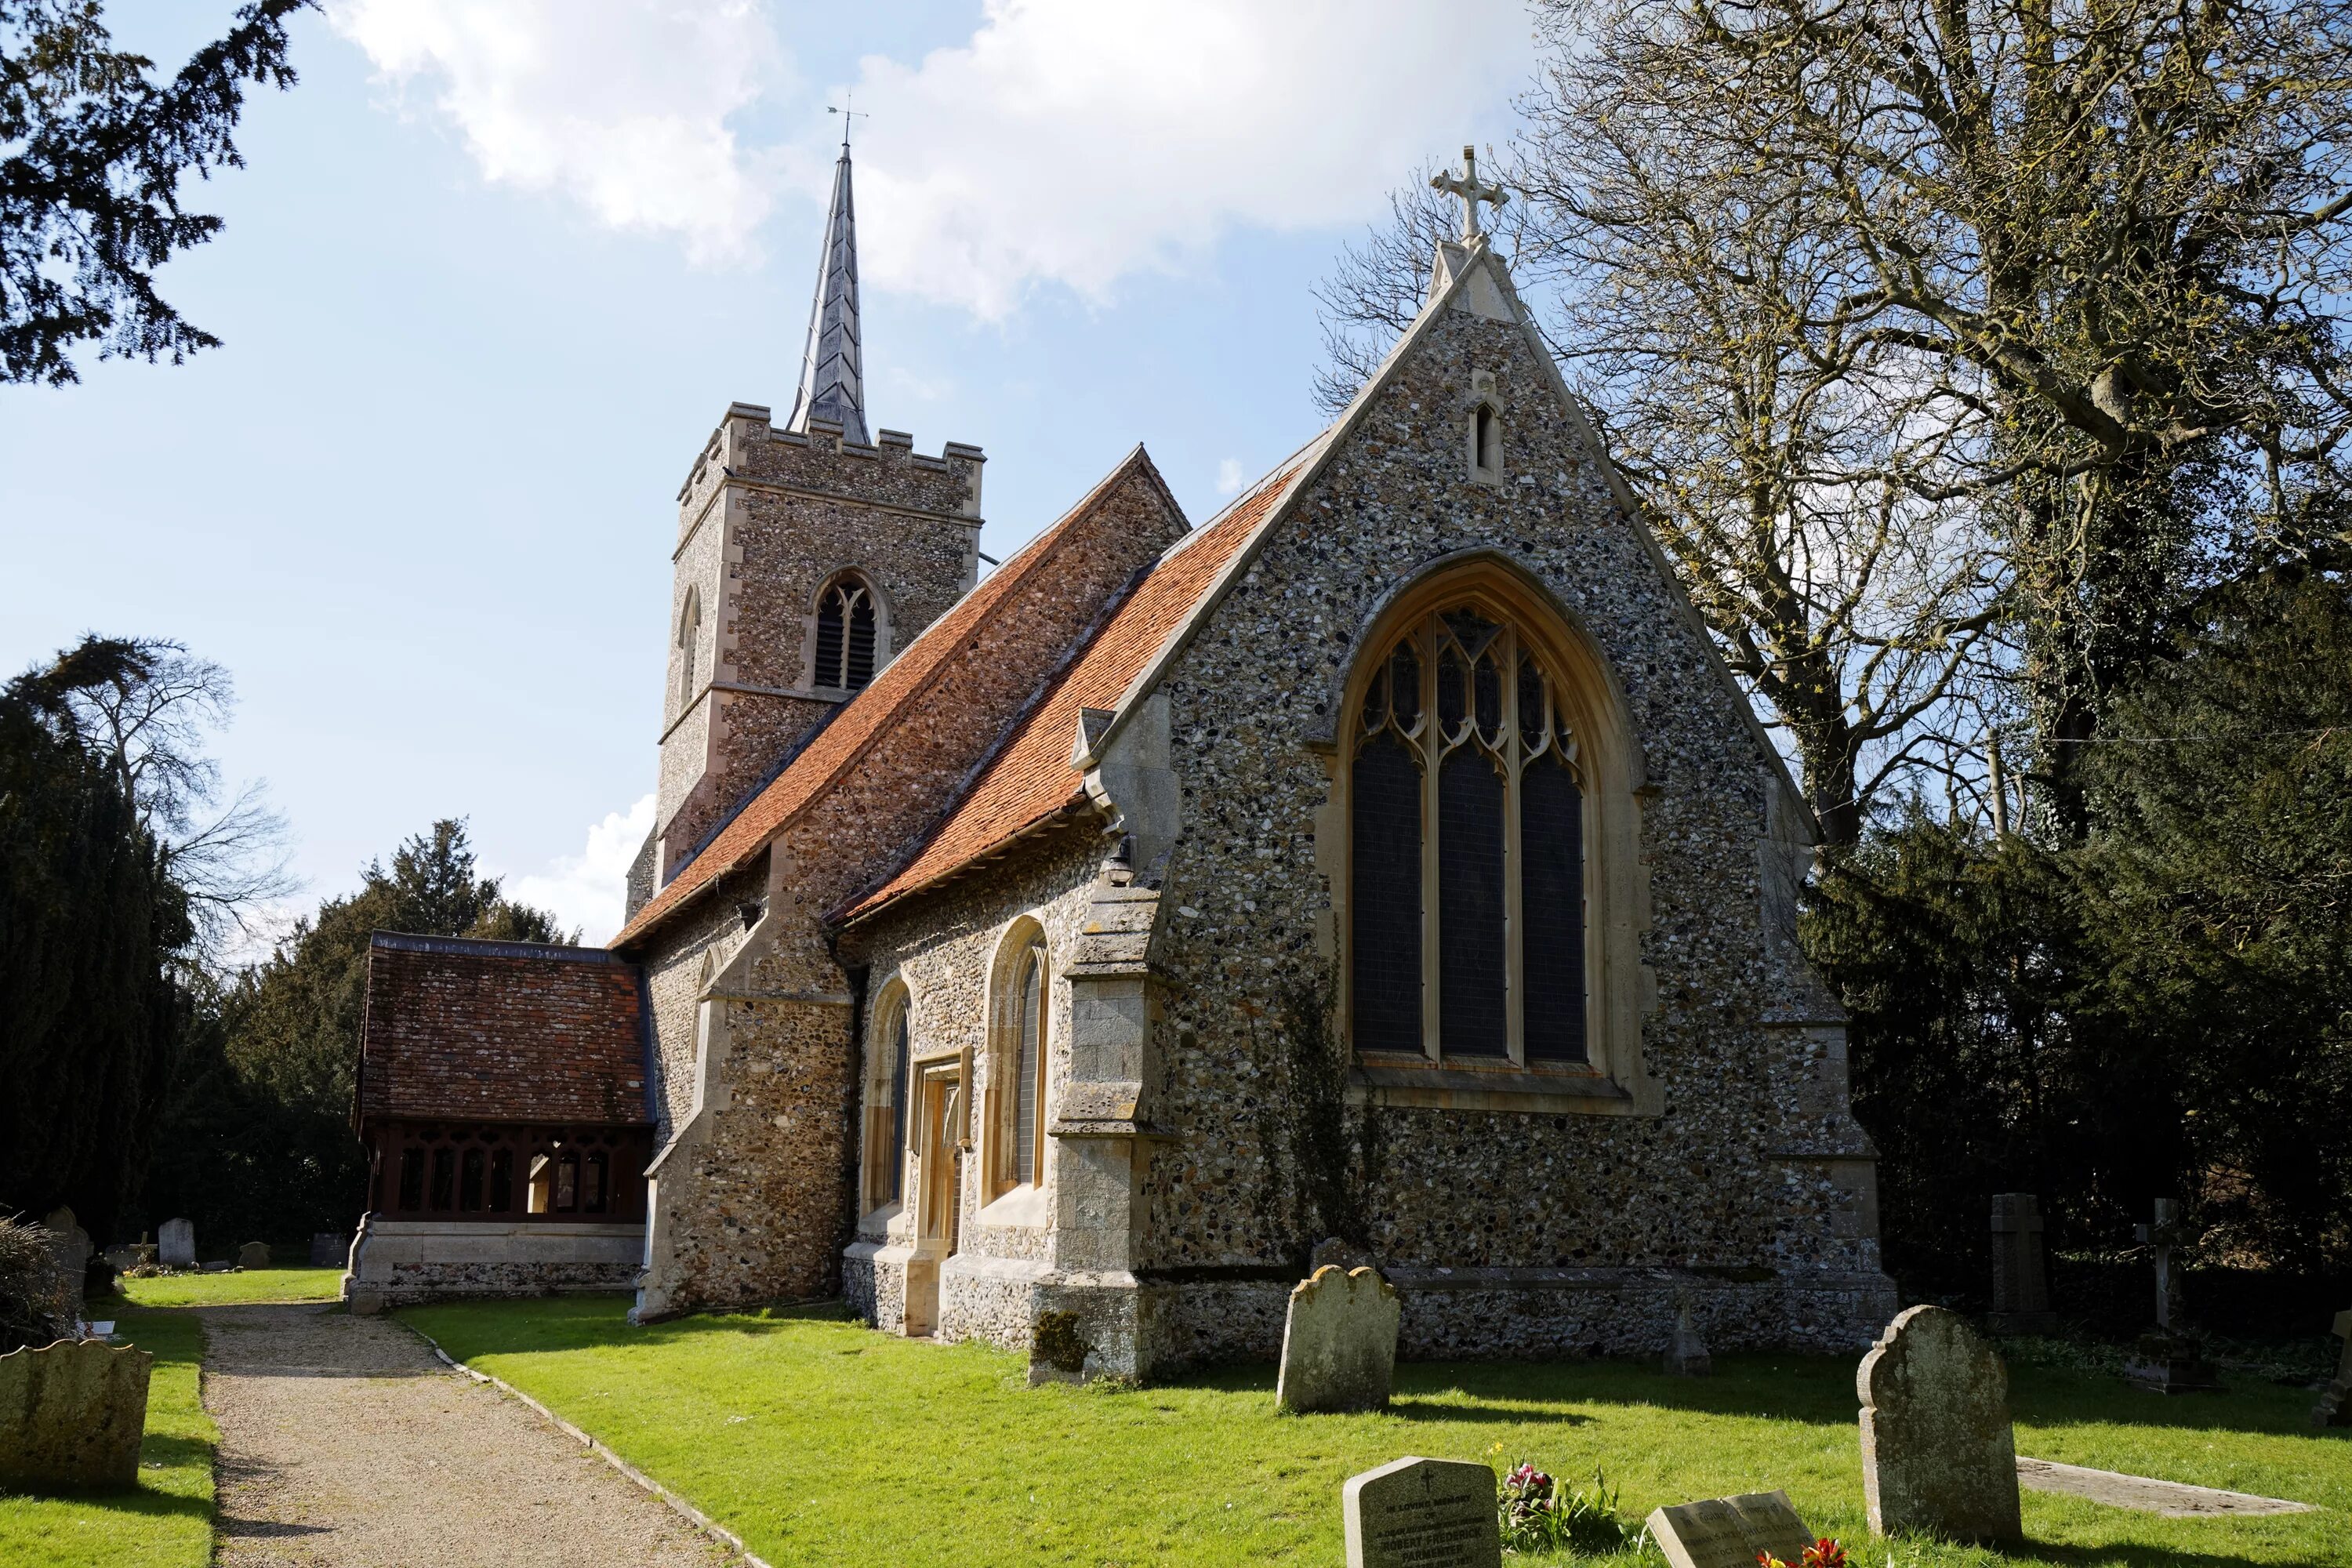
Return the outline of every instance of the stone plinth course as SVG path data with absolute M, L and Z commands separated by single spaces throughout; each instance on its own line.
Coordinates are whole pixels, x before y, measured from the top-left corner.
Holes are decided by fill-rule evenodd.
M 1327 1264 L 1293 1289 L 1288 1304 L 1276 1394 L 1278 1409 L 1296 1414 L 1368 1411 L 1386 1407 L 1391 1392 L 1401 1313 L 1398 1293 L 1371 1268 L 1360 1268 L 1349 1272 Z
M 1647 1529 L 1671 1568 L 1754 1568 L 1761 1552 L 1794 1563 L 1814 1541 L 1783 1490 L 1702 1500 L 1657 1509 L 1648 1517 Z
M 134 1486 L 153 1356 L 142 1350 L 89 1340 L 60 1342 L 42 1349 L 22 1349 L 0 1356 L 0 1489 L 41 1492 Z
M 1499 1568 L 1501 1559 L 1495 1473 L 1486 1465 L 1408 1457 L 1350 1478 L 1342 1489 L 1347 1568 Z
M 1934 1532 L 1964 1542 L 2007 1542 L 2021 1539 L 2017 1468 L 2004 1363 L 1959 1314 L 1939 1307 L 1919 1305 L 1898 1314 L 1861 1363 L 1857 1373 L 1864 1477 L 1870 1524 L 1881 1535 L 1903 1531 Z
M 191 1268 L 195 1263 L 195 1241 L 193 1223 L 185 1218 L 174 1218 L 164 1221 L 159 1228 L 157 1261 L 166 1268 Z

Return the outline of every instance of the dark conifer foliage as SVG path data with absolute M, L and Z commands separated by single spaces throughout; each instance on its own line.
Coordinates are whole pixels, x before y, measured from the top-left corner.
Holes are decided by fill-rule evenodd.
M 104 1236 L 140 1175 L 186 1010 L 170 960 L 192 935 L 182 898 L 163 871 L 161 855 L 111 763 L 78 728 L 72 700 L 79 692 L 135 677 L 144 656 L 137 644 L 91 637 L 48 667 L 25 673 L 0 689 L 0 1207 L 37 1215 L 68 1203 L 93 1235 Z
M 70 356 L 78 345 L 97 342 L 102 357 L 184 358 L 220 340 L 185 320 L 156 291 L 153 271 L 173 256 L 211 238 L 223 226 L 219 217 L 183 210 L 181 178 L 243 164 L 233 137 L 248 82 L 284 89 L 294 84 L 285 19 L 310 0 L 254 0 L 238 11 L 228 33 L 204 47 L 168 82 L 154 79 L 151 59 L 116 48 L 103 23 L 101 0 L 0 0 L 0 383 L 68 384 L 79 378 Z

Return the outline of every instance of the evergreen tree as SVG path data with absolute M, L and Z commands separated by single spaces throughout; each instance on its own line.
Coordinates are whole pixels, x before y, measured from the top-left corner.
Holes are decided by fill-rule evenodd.
M 170 258 L 212 237 L 223 226 L 219 217 L 181 210 L 181 178 L 243 164 L 233 138 L 247 82 L 286 88 L 295 83 L 284 20 L 310 0 L 251 0 L 225 36 L 203 47 L 168 83 L 152 80 L 151 59 L 115 48 L 101 19 L 100 0 L 0 0 L 0 382 L 67 384 L 79 379 L 69 355 L 79 343 L 99 342 L 102 357 L 171 358 L 174 363 L 219 340 L 184 320 L 155 290 L 152 272 Z
M 39 1215 L 65 1202 L 94 1236 L 106 1236 L 141 1173 L 185 1014 L 170 962 L 192 934 L 182 900 L 110 759 L 92 747 L 74 719 L 73 697 L 99 684 L 135 678 L 140 656 L 134 644 L 89 637 L 48 667 L 26 672 L 0 689 L 0 1209 Z

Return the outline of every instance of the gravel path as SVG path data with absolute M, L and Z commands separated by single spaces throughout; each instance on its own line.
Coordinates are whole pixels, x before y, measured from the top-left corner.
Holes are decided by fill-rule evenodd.
M 205 1309 L 205 1405 L 221 1429 L 218 1500 L 221 1568 L 406 1568 L 425 1564 L 499 1564 L 520 1568 L 712 1568 L 728 1558 L 664 1505 L 513 1400 L 445 1368 L 418 1339 L 394 1324 L 316 1307 L 254 1306 Z

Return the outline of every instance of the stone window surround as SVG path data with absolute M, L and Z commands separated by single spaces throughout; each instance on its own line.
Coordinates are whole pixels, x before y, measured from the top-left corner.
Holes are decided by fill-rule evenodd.
M 866 1056 L 867 1068 L 861 1101 L 864 1108 L 864 1156 L 861 1162 L 861 1213 L 870 1222 L 886 1225 L 902 1205 L 908 1151 L 899 1133 L 900 1107 L 888 1103 L 895 1065 L 893 1028 L 902 1016 L 907 1021 L 909 1065 L 906 1090 L 911 1100 L 922 1053 L 914 1035 L 914 998 L 904 976 L 894 973 L 877 988 Z M 887 1163 L 895 1156 L 899 1167 L 901 1197 L 889 1197 Z M 914 1125 L 911 1116 L 905 1124 L 911 1138 Z
M 985 1046 L 987 1062 L 982 1089 L 981 1169 L 986 1177 L 981 1192 L 981 1219 L 989 1224 L 1042 1226 L 1048 1221 L 1050 1095 L 1055 985 L 1058 983 L 1045 931 L 1035 916 L 1024 914 L 1012 921 L 999 943 L 989 973 Z M 1023 979 L 1032 954 L 1042 969 L 1038 1028 L 1035 1157 L 1039 1180 L 1016 1180 L 1011 1168 L 1017 1148 L 1013 1074 L 1018 1060 Z
M 1662 1114 L 1663 1088 L 1647 1075 L 1639 1037 L 1653 984 L 1640 953 L 1640 931 L 1647 923 L 1647 874 L 1640 854 L 1641 806 L 1647 782 L 1622 691 L 1609 664 L 1575 616 L 1507 552 L 1483 546 L 1433 560 L 1387 595 L 1352 640 L 1310 747 L 1321 755 L 1331 781 L 1328 800 L 1317 815 L 1318 863 L 1332 891 L 1332 923 L 1327 932 L 1337 960 L 1340 1037 L 1353 1038 L 1349 962 L 1349 759 L 1365 690 L 1386 652 L 1407 628 L 1439 610 L 1465 605 L 1517 626 L 1559 682 L 1555 700 L 1579 741 L 1585 814 L 1587 1063 L 1527 1063 L 1514 1057 L 1477 1062 L 1439 1059 L 1433 1037 L 1425 1040 L 1423 1056 L 1357 1057 L 1350 1077 L 1350 1100 L 1398 1106 L 1539 1113 Z M 1516 994 L 1523 983 L 1515 969 L 1509 980 Z
M 791 695 L 804 695 L 829 700 L 848 700 L 861 689 L 820 684 L 815 678 L 819 616 L 826 594 L 845 580 L 853 581 L 866 593 L 876 615 L 873 678 L 878 678 L 896 652 L 895 607 L 892 598 L 872 573 L 856 564 L 845 563 L 829 568 L 821 577 L 816 591 L 810 596 L 803 620 L 799 689 Z
M 1502 409 L 1493 372 L 1479 369 L 1472 374 L 1472 396 L 1465 420 L 1467 477 L 1472 482 L 1493 486 L 1504 484 Z M 1491 442 L 1482 441 L 1482 435 L 1491 437 Z M 1486 448 L 1491 444 L 1491 455 Z
M 682 716 L 690 704 L 695 691 L 700 626 L 703 618 L 698 585 L 688 584 L 679 614 L 674 642 L 679 655 L 678 674 L 675 684 L 676 711 Z

